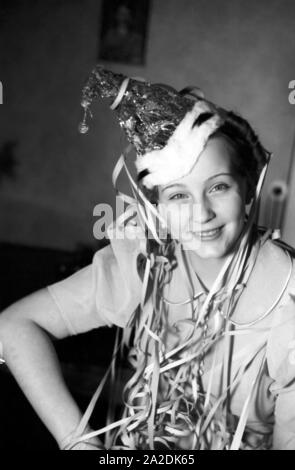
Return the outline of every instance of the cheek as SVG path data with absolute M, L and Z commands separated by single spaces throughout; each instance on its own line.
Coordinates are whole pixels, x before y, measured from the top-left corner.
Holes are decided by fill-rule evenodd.
M 163 204 L 159 205 L 159 211 L 161 215 L 164 219 L 169 229 L 173 232 L 176 230 L 183 229 L 186 227 L 188 227 L 191 216 L 191 208 L 189 204 L 169 203 L 170 204 Z
M 216 212 L 219 216 L 224 218 L 225 221 L 232 222 L 237 222 L 244 219 L 245 215 L 245 203 L 244 199 L 241 194 L 237 194 L 232 197 L 219 202 L 216 206 Z

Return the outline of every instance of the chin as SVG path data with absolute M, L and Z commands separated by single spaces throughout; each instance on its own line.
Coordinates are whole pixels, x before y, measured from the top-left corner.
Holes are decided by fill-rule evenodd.
M 203 242 L 198 239 L 187 241 L 185 240 L 181 242 L 184 250 L 193 251 L 199 258 L 204 259 L 220 259 L 224 258 L 232 252 L 234 245 L 234 243 L 229 244 L 226 246 L 219 241 L 218 240 L 213 243 L 211 242 Z
M 217 250 L 210 250 L 202 249 L 197 250 L 192 248 L 192 251 L 201 259 L 221 259 L 225 257 L 226 256 L 226 252 L 225 251 Z

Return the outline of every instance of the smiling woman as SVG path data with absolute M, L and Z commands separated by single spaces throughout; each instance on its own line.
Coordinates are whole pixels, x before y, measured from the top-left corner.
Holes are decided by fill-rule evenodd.
M 198 264 L 204 264 L 206 258 L 215 258 L 217 262 L 217 272 L 225 260 L 225 257 L 231 253 L 245 223 L 245 208 L 247 196 L 247 188 L 245 180 L 234 169 L 233 158 L 228 150 L 228 146 L 222 138 L 213 138 L 208 144 L 201 154 L 199 160 L 188 175 L 165 187 L 161 187 L 159 200 L 162 214 L 166 213 L 169 226 L 172 236 L 181 242 L 184 249 L 194 251 L 194 256 L 198 258 Z
M 187 449 L 204 450 L 271 449 L 295 449 L 295 368 L 294 364 L 295 332 L 294 296 L 295 292 L 294 251 L 281 242 L 273 240 L 271 232 L 255 226 L 255 213 L 270 155 L 262 146 L 254 131 L 244 119 L 197 96 L 186 96 L 170 87 L 139 81 L 96 67 L 84 88 L 82 103 L 85 114 L 81 129 L 87 129 L 86 120 L 92 100 L 97 97 L 110 98 L 121 125 L 137 152 L 138 184 L 133 180 L 127 166 L 127 150 L 120 158 L 114 170 L 113 181 L 117 190 L 117 177 L 124 168 L 130 181 L 133 197 L 118 192 L 121 198 L 132 206 L 109 228 L 110 245 L 96 253 L 90 266 L 7 309 L 0 318 L 0 339 L 3 344 L 3 356 L 33 405 L 56 439 L 61 449 Z M 117 340 L 112 363 L 83 417 L 65 387 L 49 339 L 50 335 L 59 338 L 107 325 L 115 325 L 123 329 L 122 341 Z M 115 360 L 124 347 L 133 372 L 122 393 L 124 408 L 118 417 L 111 409 L 106 427 L 92 431 L 87 423 L 108 373 L 115 370 Z M 104 435 L 104 445 L 98 440 Z

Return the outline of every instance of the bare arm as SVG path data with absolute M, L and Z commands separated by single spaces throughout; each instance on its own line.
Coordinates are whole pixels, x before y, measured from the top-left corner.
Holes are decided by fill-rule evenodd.
M 74 431 L 81 418 L 81 412 L 69 392 L 64 382 L 58 360 L 49 335 L 58 338 L 63 338 L 69 335 L 68 331 L 55 303 L 47 289 L 43 289 L 17 302 L 5 310 L 0 316 L 0 341 L 2 342 L 4 359 L 30 402 L 59 445 L 67 435 Z

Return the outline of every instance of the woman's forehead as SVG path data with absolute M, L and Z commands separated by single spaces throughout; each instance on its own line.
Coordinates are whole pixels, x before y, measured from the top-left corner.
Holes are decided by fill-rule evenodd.
M 207 145 L 201 154 L 198 160 L 189 174 L 162 187 L 161 188 L 162 191 L 174 186 L 188 186 L 191 184 L 200 184 L 204 183 L 218 175 L 229 174 L 234 176 L 234 170 L 232 162 L 232 152 L 225 140 L 218 137 L 208 141 Z
M 193 169 L 197 173 L 201 175 L 206 173 L 210 173 L 218 171 L 222 168 L 229 170 L 233 169 L 232 168 L 232 158 L 233 154 L 232 150 L 227 142 L 221 137 L 217 137 L 209 140 L 205 148 L 201 154 Z

